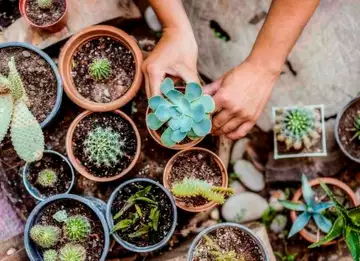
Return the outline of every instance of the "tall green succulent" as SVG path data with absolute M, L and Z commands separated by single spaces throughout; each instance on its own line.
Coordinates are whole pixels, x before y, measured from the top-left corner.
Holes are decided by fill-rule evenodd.
M 185 94 L 175 89 L 173 81 L 169 78 L 166 78 L 161 85 L 161 91 L 164 96 L 154 96 L 149 99 L 149 106 L 153 112 L 147 115 L 146 122 L 149 128 L 153 130 L 158 130 L 165 124 L 167 124 L 167 129 L 161 134 L 161 142 L 166 146 L 171 147 L 182 141 L 187 137 L 191 139 L 197 139 L 205 136 L 211 132 L 211 119 L 210 114 L 215 110 L 215 104 L 211 96 L 207 95 L 203 95 L 202 87 L 198 84 L 193 82 L 186 85 Z
M 49 169 L 44 169 L 38 174 L 37 183 L 38 183 L 43 187 L 54 187 L 58 179 L 57 175 L 53 170 Z
M 102 58 L 100 59 L 96 59 L 90 64 L 89 71 L 90 75 L 96 80 L 101 80 L 106 79 L 110 76 L 111 72 L 111 65 L 108 59 L 106 58 Z
M 355 132 L 353 137 L 351 139 L 352 142 L 355 138 L 356 139 L 360 140 L 360 113 L 358 113 L 358 114 L 355 118 L 353 124 L 353 128 L 350 128 L 346 130 L 348 131 Z
M 30 233 L 30 237 L 35 243 L 41 247 L 45 248 L 49 248 L 52 247 L 58 243 L 61 237 L 61 231 L 59 227 L 53 226 L 40 225 L 36 225 L 31 228 Z
M 20 75 L 17 70 L 14 57 L 11 57 L 8 65 L 9 69 L 9 73 L 7 77 L 0 74 L 0 142 L 3 140 L 11 124 L 11 135 L 12 143 L 19 157 L 27 162 L 32 162 L 41 159 L 44 151 L 44 136 L 40 125 L 28 108 L 28 100 Z
M 218 261 L 246 261 L 244 257 L 245 256 L 239 255 L 233 250 L 229 251 L 227 251 L 223 249 L 209 236 L 206 235 L 204 236 L 205 244 L 209 249 L 211 255 L 216 259 L 213 260 Z
M 76 244 L 67 244 L 59 250 L 59 260 L 62 261 L 85 261 L 86 259 L 86 250 L 82 245 Z
M 37 0 L 37 5 L 38 5 L 40 9 L 49 9 L 51 8 L 53 4 L 53 0 Z
M 74 216 L 71 216 L 65 220 L 64 231 L 65 236 L 69 239 L 73 241 L 79 241 L 83 240 L 87 238 L 91 231 L 91 225 L 89 221 L 86 217 L 78 215 Z
M 44 261 L 57 261 L 58 259 L 58 254 L 56 250 L 51 249 L 49 250 L 44 251 L 43 256 Z

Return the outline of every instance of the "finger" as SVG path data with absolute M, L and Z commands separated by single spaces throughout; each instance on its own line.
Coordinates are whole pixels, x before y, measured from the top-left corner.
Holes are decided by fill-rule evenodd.
M 254 123 L 250 121 L 248 121 L 242 124 L 236 129 L 230 133 L 225 136 L 229 138 L 229 139 L 236 140 L 241 138 L 247 135 L 247 134 L 251 129 L 254 125 Z
M 196 70 L 193 70 L 188 67 L 184 65 L 178 65 L 176 69 L 177 73 L 186 83 L 193 82 L 200 83 L 200 81 Z
M 246 121 L 246 119 L 244 118 L 237 117 L 233 117 L 230 121 L 221 127 L 221 131 L 226 134 L 230 133 L 237 129 L 240 125 Z
M 213 130 L 215 131 L 220 128 L 224 125 L 231 120 L 232 116 L 227 110 L 223 110 L 218 113 L 218 114 L 214 116 L 213 121 Z
M 151 92 L 151 96 L 159 95 L 161 94 L 160 89 L 161 83 L 164 79 L 165 77 L 165 73 L 161 72 L 160 70 L 156 71 L 155 70 L 153 71 L 148 71 L 148 74 L 149 84 Z
M 150 86 L 149 78 L 147 74 L 148 73 L 144 73 L 145 83 L 145 90 L 147 98 L 150 99 L 152 96 L 152 92 Z
M 204 94 L 207 94 L 213 96 L 220 88 L 223 81 L 223 77 L 222 77 L 218 79 L 212 83 L 204 86 Z

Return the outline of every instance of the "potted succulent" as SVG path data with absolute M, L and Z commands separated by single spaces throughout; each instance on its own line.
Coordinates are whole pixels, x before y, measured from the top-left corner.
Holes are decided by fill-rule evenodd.
M 77 171 L 84 176 L 89 179 L 100 182 L 106 182 L 118 179 L 130 171 L 136 163 L 140 155 L 141 141 L 138 130 L 134 122 L 123 112 L 116 110 L 116 111 L 100 113 L 85 111 L 76 117 L 70 126 L 67 133 L 66 140 L 66 148 L 67 154 L 71 162 Z
M 26 163 L 23 169 L 23 181 L 26 188 L 29 193 L 36 199 L 41 201 L 48 197 L 58 194 L 69 193 L 73 186 L 75 182 L 75 175 L 71 164 L 66 157 L 59 153 L 55 151 L 45 150 L 42 159 L 38 161 L 31 163 Z
M 21 14 L 28 23 L 35 28 L 45 30 L 51 32 L 57 32 L 65 27 L 68 19 L 68 0 L 19 0 L 19 9 Z
M 122 183 L 112 194 L 108 202 L 106 216 L 109 227 L 116 241 L 123 247 L 134 252 L 150 252 L 158 249 L 165 245 L 170 239 L 176 227 L 177 221 L 177 211 L 174 200 L 170 193 L 160 184 L 152 180 L 144 178 L 137 178 Z
M 172 157 L 167 164 L 164 170 L 163 181 L 164 186 L 172 192 L 175 197 L 177 206 L 189 212 L 201 212 L 209 209 L 219 204 L 224 203 L 225 196 L 233 193 L 233 190 L 227 188 L 228 184 L 228 177 L 226 168 L 219 157 L 215 154 L 207 149 L 194 147 L 179 152 Z
M 299 157 L 320 156 L 327 156 L 324 123 L 324 108 L 322 104 L 317 106 L 285 107 L 273 108 L 274 130 L 274 159 Z
M 87 28 L 79 32 L 70 39 L 64 46 L 59 57 L 59 68 L 64 84 L 65 91 L 71 100 L 79 106 L 87 110 L 101 112 L 115 110 L 129 102 L 136 94 L 141 86 L 142 80 L 141 64 L 143 59 L 141 51 L 134 39 L 126 33 L 121 30 L 110 26 L 100 25 Z
M 187 83 L 185 89 L 176 89 L 171 78 L 166 78 L 161 85 L 161 89 L 162 95 L 154 96 L 149 99 L 149 106 L 147 112 L 146 121 L 149 132 L 154 139 L 161 145 L 168 148 L 180 150 L 185 148 L 194 146 L 200 142 L 204 136 L 210 133 L 211 129 L 211 114 L 215 108 L 215 104 L 211 96 L 203 94 L 201 85 L 194 83 Z
M 214 225 L 204 230 L 196 236 L 189 249 L 187 257 L 187 261 L 207 261 L 226 260 L 249 261 L 269 261 L 270 259 L 262 242 L 251 230 L 244 226 L 234 223 L 224 223 L 220 224 Z
M 24 238 L 25 248 L 29 258 L 32 261 L 38 260 L 49 261 L 53 260 L 70 261 L 79 261 L 90 260 L 89 257 L 93 260 L 97 260 L 104 261 L 107 255 L 110 241 L 108 228 L 103 214 L 92 201 L 76 195 L 66 194 L 60 194 L 46 199 L 34 208 L 28 219 L 25 227 Z

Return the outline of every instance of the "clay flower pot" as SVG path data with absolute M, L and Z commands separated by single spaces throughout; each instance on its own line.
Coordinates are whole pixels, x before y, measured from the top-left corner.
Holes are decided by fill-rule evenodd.
M 227 170 L 221 159 L 217 155 L 211 151 L 207 149 L 198 147 L 188 148 L 181 151 L 175 154 L 168 162 L 164 170 L 163 177 L 163 183 L 165 188 L 171 191 L 170 180 L 171 172 L 173 165 L 175 161 L 180 155 L 190 151 L 195 151 L 204 152 L 210 154 L 214 159 L 218 165 L 220 169 L 222 178 L 222 182 L 221 187 L 228 188 L 228 175 Z M 175 197 L 176 203 L 177 206 L 182 209 L 189 212 L 202 212 L 210 209 L 216 206 L 218 204 L 215 202 L 210 202 L 204 205 L 200 206 L 188 206 L 182 201 Z
M 57 32 L 61 30 L 66 26 L 68 19 L 68 9 L 69 3 L 68 5 L 68 0 L 65 0 L 65 9 L 66 7 L 64 14 L 55 22 L 51 24 L 47 25 L 38 25 L 32 22 L 29 18 L 26 13 L 26 8 L 27 0 L 19 0 L 19 9 L 22 16 L 26 21 L 28 23 L 33 27 L 37 29 L 44 30 L 53 33 Z
M 309 180 L 309 185 L 312 187 L 320 185 L 320 181 L 328 185 L 331 185 L 336 187 L 343 191 L 344 193 L 349 199 L 352 205 L 353 206 L 357 206 L 357 202 L 356 197 L 353 191 L 349 186 L 342 182 L 336 179 L 332 178 L 317 178 L 319 179 L 314 179 L 310 181 Z M 311 243 L 314 243 L 318 241 L 317 235 L 312 233 L 305 229 L 303 229 L 298 233 L 305 239 Z M 292 199 L 293 202 L 299 202 L 302 196 L 302 190 L 298 189 L 294 195 Z M 296 221 L 297 216 L 296 212 L 291 210 L 290 215 L 292 222 Z M 336 241 L 332 241 L 328 243 L 323 245 L 331 245 L 336 243 Z
M 94 26 L 82 30 L 68 40 L 61 52 L 59 58 L 59 68 L 64 84 L 64 90 L 70 99 L 79 106 L 89 111 L 102 112 L 115 110 L 121 107 L 130 101 L 137 93 L 142 83 L 142 75 L 141 66 L 143 59 L 141 51 L 134 39 L 129 35 L 123 31 L 111 26 L 100 25 Z M 106 103 L 100 103 L 88 100 L 79 93 L 74 83 L 71 73 L 73 62 L 73 56 L 77 49 L 85 43 L 100 37 L 110 37 L 120 42 L 131 51 L 135 62 L 135 75 L 132 84 L 126 92 L 119 98 L 113 101 Z
M 70 161 L 74 167 L 80 174 L 89 179 L 98 182 L 108 182 L 116 180 L 122 177 L 128 173 L 135 165 L 140 155 L 141 144 L 141 140 L 139 132 L 135 124 L 130 117 L 120 110 L 116 110 L 112 112 L 130 123 L 134 131 L 136 138 L 136 142 L 137 142 L 135 155 L 130 165 L 120 173 L 114 176 L 108 177 L 99 177 L 95 176 L 87 171 L 87 170 L 80 162 L 75 156 L 74 153 L 73 138 L 74 132 L 77 126 L 82 120 L 95 112 L 85 111 L 76 117 L 70 126 L 67 133 L 66 138 L 66 151 Z

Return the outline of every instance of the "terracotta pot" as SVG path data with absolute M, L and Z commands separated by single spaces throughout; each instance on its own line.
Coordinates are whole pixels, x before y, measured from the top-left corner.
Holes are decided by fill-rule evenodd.
M 66 8 L 64 14 L 60 17 L 61 18 L 52 24 L 46 25 L 38 25 L 32 22 L 28 17 L 26 13 L 26 6 L 27 0 L 19 0 L 19 9 L 22 16 L 26 21 L 28 23 L 33 27 L 37 29 L 44 30 L 52 33 L 57 32 L 61 30 L 66 26 L 68 18 L 68 0 L 65 0 Z
M 74 119 L 68 130 L 66 137 L 66 151 L 70 161 L 74 167 L 80 174 L 89 179 L 94 181 L 101 182 L 107 182 L 116 180 L 122 177 L 128 173 L 135 165 L 140 155 L 141 144 L 141 140 L 139 132 L 135 124 L 130 117 L 123 112 L 119 110 L 111 111 L 129 122 L 132 126 L 136 136 L 137 144 L 136 152 L 133 160 L 129 166 L 120 173 L 114 176 L 110 177 L 98 177 L 91 174 L 86 169 L 76 157 L 75 157 L 73 149 L 73 135 L 76 128 L 80 121 L 87 117 L 96 112 L 84 111 Z
M 222 179 L 222 183 L 221 187 L 227 188 L 228 186 L 228 175 L 227 170 L 225 166 L 221 160 L 216 154 L 209 150 L 204 148 L 194 147 L 195 148 L 191 148 L 185 149 L 175 154 L 168 162 L 164 170 L 163 177 L 163 181 L 164 187 L 171 191 L 171 188 L 169 180 L 170 179 L 171 171 L 173 165 L 176 158 L 181 154 L 183 154 L 190 151 L 196 151 L 205 152 L 211 154 L 214 158 L 218 165 L 221 171 Z M 180 208 L 186 211 L 193 212 L 202 212 L 210 209 L 216 206 L 218 204 L 214 202 L 210 202 L 204 205 L 195 207 L 190 207 L 177 198 L 175 197 L 176 201 L 176 205 Z
M 141 67 L 143 59 L 141 51 L 134 39 L 129 35 L 123 31 L 111 26 L 100 25 L 89 27 L 79 32 L 68 40 L 61 52 L 59 58 L 59 69 L 63 80 L 65 92 L 71 100 L 79 106 L 89 111 L 102 112 L 115 110 L 121 107 L 130 101 L 137 93 L 142 83 L 142 74 Z M 125 94 L 116 100 L 108 103 L 99 103 L 91 101 L 85 98 L 78 92 L 71 75 L 72 60 L 75 52 L 80 46 L 89 41 L 103 36 L 110 37 L 119 41 L 127 47 L 132 52 L 135 63 L 135 76 L 132 84 Z
M 309 181 L 310 187 L 319 186 L 321 181 L 326 184 L 332 185 L 342 190 L 345 194 L 350 200 L 353 207 L 357 206 L 357 202 L 356 197 L 353 191 L 349 186 L 342 182 L 336 179 L 332 178 L 320 178 Z M 311 243 L 313 243 L 317 242 L 317 235 L 310 232 L 305 229 L 304 229 L 299 232 L 302 237 Z M 300 199 L 302 196 L 302 190 L 301 188 L 297 190 L 292 199 L 293 202 L 301 202 Z M 293 223 L 297 219 L 297 215 L 295 211 L 291 211 L 290 216 Z M 336 243 L 336 241 L 332 241 L 330 242 L 323 245 L 331 245 Z

